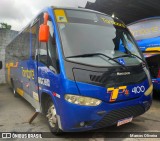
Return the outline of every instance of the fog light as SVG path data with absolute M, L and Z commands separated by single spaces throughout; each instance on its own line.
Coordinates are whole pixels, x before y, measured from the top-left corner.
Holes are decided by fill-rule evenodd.
M 85 124 L 85 122 L 80 122 L 80 125 L 82 128 Z

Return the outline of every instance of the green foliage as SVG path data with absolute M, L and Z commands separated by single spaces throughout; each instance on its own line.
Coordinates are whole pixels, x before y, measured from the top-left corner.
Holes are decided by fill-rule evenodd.
M 11 30 L 11 25 L 9 25 L 6 23 L 0 23 L 0 28 L 7 29 Z

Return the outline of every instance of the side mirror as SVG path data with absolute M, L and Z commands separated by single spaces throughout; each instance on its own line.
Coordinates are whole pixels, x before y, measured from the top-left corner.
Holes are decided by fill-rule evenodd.
M 42 42 L 48 42 L 49 38 L 49 26 L 47 24 L 49 16 L 47 13 L 44 13 L 44 23 L 40 25 L 39 34 L 39 41 Z
M 0 61 L 0 69 L 2 69 L 3 65 L 2 66 L 2 61 Z

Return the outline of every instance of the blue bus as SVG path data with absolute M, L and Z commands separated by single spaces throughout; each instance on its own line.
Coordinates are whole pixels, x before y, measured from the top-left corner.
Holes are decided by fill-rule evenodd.
M 8 84 L 12 87 L 14 96 L 19 95 L 26 99 L 35 109 L 46 116 L 50 130 L 56 134 L 62 131 L 67 132 L 75 132 L 91 130 L 114 125 L 119 126 L 126 123 L 131 122 L 133 118 L 145 113 L 150 107 L 152 102 L 152 90 L 153 86 L 147 65 L 143 56 L 132 36 L 122 21 L 118 19 L 96 11 L 78 8 L 63 8 L 49 7 L 45 9 L 24 28 L 6 48 L 6 77 Z
M 138 44 L 138 45 L 143 53 L 145 57 L 149 67 L 152 78 L 153 86 L 154 90 L 160 91 L 160 17 L 153 17 L 151 18 L 143 19 L 139 21 L 137 21 L 128 25 L 128 27 L 136 40 Z

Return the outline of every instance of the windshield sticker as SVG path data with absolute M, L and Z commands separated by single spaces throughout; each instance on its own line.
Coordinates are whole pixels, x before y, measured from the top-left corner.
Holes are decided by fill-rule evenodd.
M 116 22 L 112 20 L 107 19 L 103 17 L 101 17 L 101 19 L 104 23 L 118 26 L 125 28 L 125 25 L 122 23 Z
M 125 65 L 125 62 L 123 58 L 118 58 L 118 62 L 122 64 L 123 65 Z
M 54 10 L 57 22 L 63 23 L 67 23 L 68 22 L 67 19 L 66 15 L 64 11 L 65 10 L 55 10 L 55 12 Z

